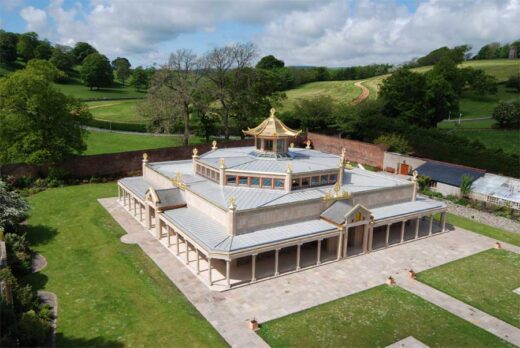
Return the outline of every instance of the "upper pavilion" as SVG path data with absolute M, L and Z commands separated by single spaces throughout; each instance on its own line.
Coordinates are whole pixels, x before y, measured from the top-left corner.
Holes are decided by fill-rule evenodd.
M 301 133 L 301 130 L 294 130 L 288 127 L 279 119 L 275 116 L 276 110 L 271 108 L 269 117 L 267 118 L 257 126 L 243 131 L 245 135 L 253 136 L 255 140 L 255 155 L 259 157 L 272 158 L 285 158 L 289 157 L 288 151 L 289 145 L 289 141 Z

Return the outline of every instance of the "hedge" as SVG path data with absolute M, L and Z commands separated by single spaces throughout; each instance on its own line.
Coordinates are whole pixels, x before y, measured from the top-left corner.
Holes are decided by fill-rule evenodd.
M 87 126 L 111 130 L 125 131 L 134 132 L 148 132 L 145 124 L 128 123 L 124 123 L 92 119 L 87 124 Z

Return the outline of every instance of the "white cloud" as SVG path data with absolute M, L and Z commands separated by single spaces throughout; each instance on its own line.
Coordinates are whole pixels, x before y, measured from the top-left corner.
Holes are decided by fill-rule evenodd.
M 478 47 L 491 41 L 510 41 L 519 38 L 517 20 L 520 16 L 520 0 L 427 0 L 418 4 L 414 12 L 409 11 L 405 6 L 389 1 L 364 0 L 358 1 L 336 0 L 250 0 L 246 1 L 230 0 L 151 0 L 147 1 L 129 0 L 92 0 L 88 6 L 77 3 L 72 7 L 64 6 L 63 0 L 51 0 L 45 11 L 30 7 L 24 8 L 21 13 L 28 27 L 56 42 L 71 45 L 78 41 L 88 41 L 108 56 L 124 55 L 146 64 L 149 60 L 165 56 L 165 45 L 181 35 L 200 32 L 218 36 L 218 25 L 228 22 L 253 24 L 262 27 L 263 31 L 253 38 L 263 53 L 277 55 L 289 64 L 338 65 L 368 64 L 375 62 L 402 62 L 444 45 L 451 46 L 466 43 Z

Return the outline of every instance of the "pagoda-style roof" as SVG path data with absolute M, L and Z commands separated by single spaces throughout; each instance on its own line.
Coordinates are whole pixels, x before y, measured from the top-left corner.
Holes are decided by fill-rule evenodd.
M 275 114 L 276 111 L 273 107 L 270 111 L 270 116 L 267 118 L 255 128 L 248 128 L 248 130 L 243 130 L 244 134 L 253 136 L 258 137 L 294 137 L 301 133 L 301 130 L 294 130 L 286 126 L 281 120 L 277 118 Z

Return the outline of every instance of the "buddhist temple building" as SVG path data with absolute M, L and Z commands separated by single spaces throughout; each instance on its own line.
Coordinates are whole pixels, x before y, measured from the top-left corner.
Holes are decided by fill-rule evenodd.
M 272 109 L 269 117 L 257 126 L 243 131 L 245 135 L 254 137 L 255 145 L 251 147 L 219 148 L 214 140 L 212 150 L 202 155 L 194 148 L 192 159 L 152 163 L 144 153 L 142 176 L 123 178 L 118 183 L 120 203 L 198 278 L 213 290 L 221 291 L 371 252 L 444 232 L 447 208 L 444 203 L 417 195 L 416 175 L 412 181 L 373 172 L 352 166 L 345 159 L 348 149 L 344 149 L 339 155 L 312 150 L 309 141 L 304 149 L 293 145 L 301 131 L 290 129 L 280 120 Z

